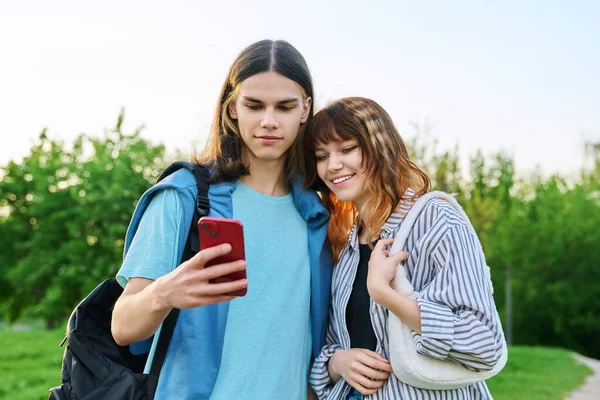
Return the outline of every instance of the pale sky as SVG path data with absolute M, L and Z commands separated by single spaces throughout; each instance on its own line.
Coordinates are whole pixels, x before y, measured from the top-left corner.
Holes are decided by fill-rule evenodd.
M 426 1 L 422 2 L 394 1 L 271 2 L 265 1 L 149 1 L 107 0 L 100 2 L 56 0 L 0 1 L 0 165 L 25 155 L 44 126 L 51 136 L 69 141 L 79 133 L 98 134 L 114 124 L 120 108 L 125 106 L 128 129 L 145 123 L 144 138 L 165 143 L 168 148 L 187 148 L 206 137 L 219 92 L 230 64 L 244 47 L 263 38 L 287 40 L 303 53 L 314 76 L 317 106 L 346 95 L 369 96 L 388 110 L 403 135 L 411 137 L 410 122 L 427 119 L 435 124 L 434 135 L 440 139 L 442 149 L 458 143 L 463 162 L 479 148 L 487 155 L 503 149 L 513 153 L 519 171 L 528 171 L 538 165 L 546 172 L 570 173 L 582 166 L 584 140 L 600 142 L 600 1 L 496 1 L 478 2 Z

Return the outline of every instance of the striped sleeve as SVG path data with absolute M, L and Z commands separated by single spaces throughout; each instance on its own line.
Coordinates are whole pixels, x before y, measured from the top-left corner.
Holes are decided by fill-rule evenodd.
M 331 308 L 329 321 L 330 321 L 327 331 L 325 345 L 315 360 L 311 369 L 309 380 L 309 382 L 318 398 L 321 399 L 327 399 L 330 393 L 335 386 L 331 380 L 328 370 L 328 363 L 330 359 L 336 351 L 342 348 L 337 337 L 334 327 L 336 326 L 336 321 L 334 321 L 333 311 Z
M 439 359 L 450 359 L 469 369 L 477 371 L 492 369 L 500 357 L 504 344 L 499 329 L 501 329 L 492 295 L 492 289 L 485 273 L 487 266 L 478 238 L 472 228 L 464 224 L 445 223 L 445 229 L 440 229 L 436 248 L 428 255 L 438 273 L 432 281 L 422 290 L 417 302 L 421 312 L 422 334 L 413 333 L 417 349 L 420 354 Z

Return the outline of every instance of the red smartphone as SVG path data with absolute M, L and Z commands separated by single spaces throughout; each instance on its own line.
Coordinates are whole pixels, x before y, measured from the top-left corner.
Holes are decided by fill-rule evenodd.
M 227 243 L 231 245 L 232 251 L 224 256 L 218 257 L 208 262 L 205 267 L 226 263 L 239 260 L 245 260 L 243 225 L 239 220 L 211 217 L 201 217 L 198 223 L 200 248 L 202 250 L 222 244 Z M 247 278 L 246 270 L 244 270 L 210 280 L 211 283 L 229 282 Z M 242 289 L 228 294 L 238 296 L 244 296 L 247 292 L 247 288 Z

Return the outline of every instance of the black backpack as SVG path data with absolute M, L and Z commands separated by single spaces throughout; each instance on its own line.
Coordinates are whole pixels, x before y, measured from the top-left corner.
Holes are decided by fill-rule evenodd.
M 68 344 L 62 361 L 61 386 L 49 389 L 49 400 L 89 400 L 106 399 L 115 400 L 154 399 L 159 376 L 175 326 L 179 310 L 173 309 L 163 323 L 149 375 L 142 373 L 149 354 L 133 355 L 127 346 L 119 346 L 112 337 L 111 328 L 112 311 L 115 303 L 123 291 L 116 279 L 112 278 L 101 283 L 75 308 L 68 321 L 66 337 L 60 345 Z M 205 167 L 189 162 L 175 162 L 167 167 L 158 178 L 157 182 L 174 172 L 182 168 L 190 170 L 196 178 L 198 193 L 194 215 L 181 262 L 190 258 L 199 251 L 199 242 L 197 224 L 200 217 L 208 215 L 209 210 L 208 189 L 209 172 Z

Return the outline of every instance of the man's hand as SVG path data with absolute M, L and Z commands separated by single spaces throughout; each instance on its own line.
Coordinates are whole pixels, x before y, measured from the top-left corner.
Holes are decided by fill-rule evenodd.
M 159 308 L 170 309 L 174 308 L 187 309 L 231 300 L 236 297 L 228 294 L 244 288 L 248 285 L 247 279 L 242 279 L 230 282 L 218 283 L 209 283 L 210 280 L 235 272 L 242 271 L 246 268 L 246 262 L 242 260 L 213 266 L 205 268 L 206 264 L 213 259 L 222 256 L 231 252 L 231 245 L 225 244 L 203 250 L 171 272 L 156 280 L 155 295 Z

